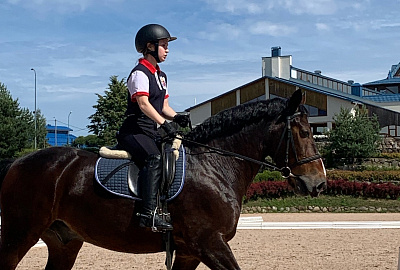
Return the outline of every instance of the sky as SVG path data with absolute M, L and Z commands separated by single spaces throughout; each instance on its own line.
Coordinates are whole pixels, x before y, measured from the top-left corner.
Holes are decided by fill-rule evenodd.
M 121 0 L 0 0 L 0 83 L 4 84 L 21 107 L 34 111 L 35 89 L 35 75 L 32 67 L 36 72 L 36 105 L 41 111 L 48 123 L 67 126 L 69 122 L 75 136 L 85 136 L 91 133 L 87 128 L 90 123 L 89 116 L 95 113 L 93 106 L 97 104 L 97 94 L 105 95 L 111 76 L 117 76 L 120 80 L 126 78 L 140 57 L 134 46 L 135 33 L 143 26 L 150 23 L 158 23 L 167 28 L 171 35 L 179 38 L 169 44 L 169 53 L 166 61 L 160 64 L 161 69 L 168 75 L 169 103 L 176 111 L 181 111 L 261 77 L 261 58 L 271 56 L 271 47 L 278 46 L 282 47 L 282 55 L 293 55 L 293 66 L 310 71 L 321 70 L 323 75 L 344 81 L 353 80 L 360 84 L 386 78 L 391 66 L 400 62 L 400 0 L 318 0 L 178 0 L 174 1 L 158 0 L 147 1 Z

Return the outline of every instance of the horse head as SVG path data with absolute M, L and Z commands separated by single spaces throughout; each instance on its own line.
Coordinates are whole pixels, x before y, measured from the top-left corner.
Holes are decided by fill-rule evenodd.
M 326 171 L 322 160 L 314 141 L 308 120 L 307 111 L 303 105 L 305 101 L 305 96 L 301 94 L 301 90 L 296 90 L 288 101 L 286 107 L 277 119 L 272 129 L 276 147 L 275 151 L 274 160 L 281 169 L 283 175 L 287 178 L 290 185 L 294 188 L 295 192 L 305 195 L 309 194 L 314 197 L 319 195 L 326 187 Z

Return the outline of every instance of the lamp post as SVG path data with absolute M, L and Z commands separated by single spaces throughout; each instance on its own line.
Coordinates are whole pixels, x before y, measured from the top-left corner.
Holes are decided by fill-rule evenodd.
M 36 113 L 37 115 L 36 108 L 36 72 L 34 68 L 31 68 L 32 71 L 34 71 L 35 83 L 35 90 L 34 107 L 34 129 L 35 127 L 34 136 L 34 148 L 37 149 L 37 124 Z
M 67 136 L 67 144 L 69 147 L 69 132 L 70 134 L 69 125 L 69 118 L 72 112 L 71 110 L 68 115 L 68 129 L 67 133 L 68 131 Z
M 57 122 L 56 117 L 54 117 L 55 125 L 55 146 L 57 146 Z

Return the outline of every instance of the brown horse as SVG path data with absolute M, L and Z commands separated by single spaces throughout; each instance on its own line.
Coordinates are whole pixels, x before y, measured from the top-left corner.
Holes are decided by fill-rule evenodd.
M 162 233 L 153 233 L 150 229 L 140 228 L 136 214 L 138 205 L 135 201 L 110 194 L 97 185 L 94 179 L 94 165 L 99 155 L 82 150 L 65 147 L 53 147 L 38 151 L 16 160 L 0 172 L 0 179 L 3 179 L 0 196 L 1 218 L 0 269 L 5 270 L 14 269 L 30 248 L 41 238 L 47 245 L 49 253 L 46 269 L 71 269 L 83 243 L 87 242 L 111 250 L 128 253 L 152 253 L 164 251 Z M 196 269 L 201 262 L 213 269 L 240 269 L 228 243 L 235 235 L 244 195 L 252 180 L 259 170 L 260 165 L 241 159 L 214 153 L 203 146 L 187 145 L 187 164 L 185 185 L 181 193 L 168 204 L 174 229 L 172 233 L 176 254 L 172 269 Z M 221 112 L 193 130 L 186 138 L 214 147 L 234 152 L 262 162 L 267 155 L 273 157 L 278 167 L 288 166 L 291 170 L 290 183 L 300 192 L 316 195 L 325 188 L 326 181 L 325 170 L 314 143 L 304 108 L 301 104 L 302 95 L 298 89 L 289 100 L 275 99 L 246 104 Z

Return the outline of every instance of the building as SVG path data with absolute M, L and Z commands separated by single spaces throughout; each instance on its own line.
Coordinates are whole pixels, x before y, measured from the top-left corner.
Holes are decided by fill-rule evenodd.
M 392 65 L 391 70 L 390 70 L 386 79 L 370 82 L 363 85 L 363 87 L 365 87 L 373 90 L 378 91 L 383 94 L 391 95 L 396 94 L 400 94 L 400 63 L 396 65 Z
M 236 88 L 221 95 L 189 108 L 185 111 L 189 111 L 193 125 L 201 123 L 207 118 L 225 109 L 249 102 L 276 97 L 288 98 L 296 90 L 300 88 L 306 93 L 306 106 L 309 112 L 309 121 L 314 134 L 321 134 L 326 130 L 332 129 L 334 125 L 333 117 L 340 112 L 341 107 L 352 109 L 356 106 L 365 105 L 370 115 L 377 114 L 382 134 L 388 136 L 400 137 L 400 94 L 394 93 L 389 95 L 387 91 L 382 91 L 378 86 L 371 88 L 352 81 L 342 81 L 322 75 L 321 71 L 308 71 L 292 66 L 292 55 L 282 56 L 280 47 L 272 47 L 270 57 L 262 57 L 262 76 L 258 79 Z M 399 76 L 399 63 L 392 71 L 393 77 Z
M 61 146 L 70 145 L 76 138 L 77 137 L 72 134 L 69 133 L 74 130 L 71 130 L 73 129 L 63 126 L 55 126 L 48 124 L 46 127 L 47 133 L 46 138 L 51 146 Z

